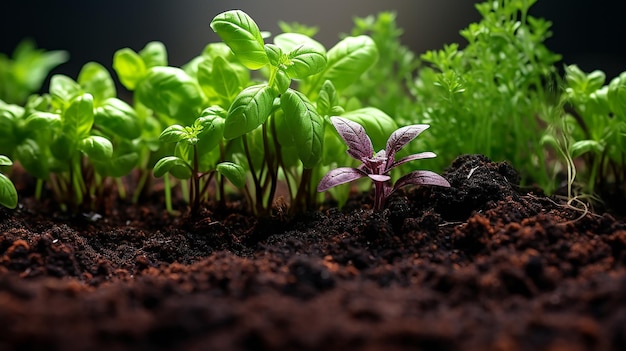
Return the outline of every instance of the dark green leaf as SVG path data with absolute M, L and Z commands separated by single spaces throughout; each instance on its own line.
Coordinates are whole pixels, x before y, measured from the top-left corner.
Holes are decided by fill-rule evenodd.
M 47 179 L 49 176 L 49 164 L 50 154 L 41 148 L 38 143 L 31 139 L 26 139 L 19 145 L 17 147 L 15 151 L 15 157 L 29 174 L 40 179 Z
M 161 177 L 167 173 L 171 174 L 175 177 L 179 179 L 189 179 L 192 174 L 192 170 L 190 166 L 182 159 L 178 157 L 174 156 L 169 156 L 162 158 L 155 164 L 153 169 L 153 173 L 155 177 Z
M 303 93 L 292 90 L 287 90 L 281 97 L 281 107 L 284 112 L 287 125 L 290 131 L 297 149 L 298 155 L 305 168 L 311 168 L 321 161 L 322 153 L 324 128 L 323 127 L 323 121 L 312 104 Z
M 18 199 L 18 195 L 16 189 L 14 185 L 9 178 L 2 174 L 0 174 L 0 205 L 4 206 L 8 208 L 13 209 L 17 207 Z
M 234 185 L 238 188 L 242 188 L 245 186 L 246 178 L 246 172 L 244 168 L 234 163 L 230 162 L 222 162 L 217 165 L 216 170 L 230 181 Z

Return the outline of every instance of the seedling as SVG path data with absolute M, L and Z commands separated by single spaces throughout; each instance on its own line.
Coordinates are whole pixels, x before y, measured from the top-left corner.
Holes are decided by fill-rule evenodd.
M 16 189 L 14 185 L 8 177 L 0 173 L 0 205 L 4 206 L 8 208 L 13 209 L 17 207 L 18 197 Z M 4 155 L 0 155 L 0 166 L 12 166 L 12 161 L 8 157 Z
M 331 121 L 342 138 L 348 146 L 347 154 L 363 164 L 356 168 L 348 167 L 339 167 L 328 172 L 321 180 L 317 188 L 318 192 L 323 192 L 335 186 L 353 181 L 361 178 L 368 177 L 374 182 L 374 211 L 382 211 L 388 197 L 399 188 L 408 185 L 434 185 L 446 187 L 450 187 L 449 182 L 434 172 L 421 170 L 413 171 L 401 177 L 392 185 L 392 178 L 389 174 L 391 170 L 405 163 L 414 160 L 437 157 L 433 152 L 423 152 L 406 156 L 396 161 L 395 156 L 405 145 L 414 139 L 430 126 L 423 124 L 405 126 L 393 132 L 387 141 L 386 148 L 375 154 L 371 140 L 362 126 L 357 123 L 341 117 L 331 117 Z

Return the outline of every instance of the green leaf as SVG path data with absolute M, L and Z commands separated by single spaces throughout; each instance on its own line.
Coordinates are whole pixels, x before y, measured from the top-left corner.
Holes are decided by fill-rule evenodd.
M 80 94 L 81 94 L 81 88 L 79 84 L 72 79 L 64 75 L 57 74 L 53 76 L 50 81 L 50 86 L 49 90 L 51 95 L 55 98 L 61 101 L 65 102 L 69 102 Z
M 376 108 L 371 107 L 367 107 L 344 113 L 341 117 L 349 119 L 362 125 L 366 130 L 367 134 L 371 140 L 375 150 L 380 150 L 385 148 L 388 137 L 398 128 L 397 124 L 392 118 L 382 111 Z
M 170 126 L 163 130 L 159 137 L 159 141 L 166 143 L 175 143 L 185 139 L 188 135 L 188 133 L 184 127 L 180 125 L 176 124 Z
M 573 157 L 577 157 L 588 152 L 592 152 L 596 154 L 601 154 L 604 148 L 604 147 L 600 142 L 593 140 L 582 140 L 574 143 L 570 146 L 570 153 Z
M 204 102 L 204 97 L 199 86 L 196 81 L 181 69 L 173 67 L 152 67 L 136 87 L 135 95 L 136 99 L 147 107 L 158 113 L 171 117 L 185 125 L 190 125 L 198 115 Z
M 158 41 L 152 41 L 147 44 L 139 53 L 139 55 L 142 59 L 148 69 L 149 68 L 159 66 L 168 66 L 168 57 L 166 48 L 164 44 Z
M 198 81 L 206 95 L 210 97 L 214 96 L 226 103 L 223 105 L 229 105 L 241 90 L 242 84 L 236 71 L 231 64 L 221 57 L 216 57 L 213 61 L 205 60 L 198 65 Z
M 231 10 L 218 15 L 211 21 L 211 27 L 230 48 L 234 53 L 239 61 L 248 68 L 253 70 L 261 68 L 269 63 L 264 46 L 264 41 L 258 26 L 247 14 L 240 10 Z
M 354 83 L 360 78 L 362 74 L 375 64 L 378 59 L 378 51 L 375 42 L 368 36 L 363 35 L 355 37 L 347 37 L 338 43 L 328 51 L 326 68 L 321 74 L 320 82 L 330 80 L 338 91 L 342 90 Z
M 620 120 L 626 120 L 626 72 L 622 72 L 618 77 L 612 79 L 609 85 L 607 94 L 609 106 L 612 112 L 622 119 Z
M 217 172 L 218 172 L 225 177 L 234 185 L 238 188 L 242 188 L 245 186 L 246 178 L 246 172 L 244 168 L 234 163 L 230 162 L 220 162 L 216 167 Z
M 296 47 L 291 51 L 287 55 L 288 60 L 285 64 L 285 71 L 292 79 L 300 79 L 319 73 L 326 67 L 327 61 L 326 56 L 324 51 L 318 51 L 318 48 L 307 44 L 303 44 Z
M 90 133 L 94 120 L 93 99 L 91 94 L 83 94 L 74 99 L 67 108 L 61 115 L 63 127 L 63 131 L 68 134 L 68 137 L 72 139 L 80 139 L 86 136 Z
M 13 163 L 10 158 L 4 155 L 0 155 L 0 166 L 12 166 L 13 164 Z
M 116 177 L 121 177 L 128 174 L 138 165 L 139 159 L 139 154 L 134 149 L 131 143 L 122 143 L 121 146 L 116 145 L 116 147 L 113 151 L 113 155 L 110 159 L 102 161 L 92 160 L 98 174 L 105 176 Z
M 89 136 L 82 139 L 78 146 L 79 150 L 86 154 L 90 159 L 101 161 L 109 160 L 112 156 L 113 152 L 113 147 L 111 142 L 107 139 L 103 137 L 99 136 Z
M 308 36 L 298 33 L 294 33 L 290 32 L 288 33 L 284 33 L 277 35 L 274 39 L 274 44 L 282 49 L 283 52 L 291 52 L 296 48 L 300 46 L 304 45 L 311 48 L 315 51 L 324 55 L 326 55 L 326 49 L 322 44 Z
M 321 90 L 318 95 L 317 102 L 317 110 L 319 114 L 323 116 L 338 115 L 344 113 L 339 105 L 339 100 L 338 95 L 334 86 L 331 81 L 327 80 L 322 84 Z
M 61 125 L 61 117 L 59 114 L 47 112 L 36 111 L 27 117 L 24 123 L 24 128 L 27 130 L 31 130 L 33 131 L 45 129 L 52 130 L 56 129 L 57 127 Z
M 243 90 L 235 99 L 229 109 L 224 128 L 224 138 L 229 139 L 233 139 L 249 132 L 253 130 L 264 123 L 273 110 L 273 103 L 276 95 L 273 89 L 265 84 L 260 84 L 249 87 Z
M 13 209 L 17 207 L 18 200 L 18 196 L 17 191 L 14 185 L 9 178 L 2 174 L 0 174 L 0 205 L 4 206 L 8 208 Z
M 138 83 L 147 73 L 147 68 L 145 63 L 139 54 L 129 48 L 124 48 L 115 52 L 113 59 L 113 67 L 116 72 L 121 83 L 129 90 L 134 91 Z
M 137 114 L 133 108 L 125 102 L 116 98 L 109 98 L 103 102 L 102 106 L 95 109 L 94 124 L 103 129 L 109 132 L 127 139 L 134 139 L 139 137 L 142 131 L 140 127 Z
M 305 95 L 299 92 L 290 89 L 281 95 L 281 107 L 284 112 L 285 118 L 298 152 L 298 156 L 302 162 L 305 168 L 311 168 L 321 161 L 324 134 L 323 121 L 312 104 Z
M 110 74 L 105 67 L 95 62 L 86 63 L 81 70 L 78 77 L 78 82 L 85 92 L 90 93 L 94 99 L 94 105 L 99 106 L 104 103 L 105 100 L 116 97 L 116 91 L 115 84 Z
M 29 174 L 40 179 L 47 179 L 49 176 L 49 163 L 50 155 L 46 150 L 42 149 L 38 143 L 31 139 L 26 139 L 16 147 L 15 153 L 15 157 Z
M 189 179 L 192 175 L 192 170 L 190 166 L 182 159 L 178 157 L 174 156 L 168 156 L 162 158 L 154 165 L 153 169 L 153 173 L 156 178 L 161 177 L 167 173 L 171 174 L 175 177 L 179 179 Z
M 198 135 L 199 140 L 197 146 L 198 151 L 201 155 L 209 152 L 222 142 L 225 123 L 225 119 L 220 116 L 213 115 L 200 116 L 196 121 L 195 124 L 202 127 L 201 131 Z

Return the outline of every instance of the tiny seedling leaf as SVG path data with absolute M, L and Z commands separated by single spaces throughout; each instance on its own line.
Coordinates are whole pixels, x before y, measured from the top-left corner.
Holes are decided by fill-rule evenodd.
M 157 162 L 153 168 L 153 173 L 155 177 L 161 177 L 167 173 L 171 174 L 175 177 L 179 179 L 189 179 L 192 175 L 192 168 L 182 159 L 178 157 L 174 156 L 168 156 L 162 158 Z

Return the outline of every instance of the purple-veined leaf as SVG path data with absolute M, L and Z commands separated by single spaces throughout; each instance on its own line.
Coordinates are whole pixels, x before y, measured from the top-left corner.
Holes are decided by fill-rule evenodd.
M 423 152 L 415 154 L 409 155 L 395 162 L 394 163 L 392 158 L 391 164 L 392 165 L 387 168 L 387 172 L 388 171 L 398 166 L 411 161 L 421 159 L 432 158 L 436 157 L 436 154 L 432 152 Z
M 342 138 L 346 143 L 348 147 L 347 151 L 350 156 L 360 161 L 365 158 L 371 158 L 374 153 L 372 143 L 365 130 L 361 125 L 344 118 L 334 116 L 334 117 L 329 118 Z
M 368 175 L 364 172 L 355 168 L 347 167 L 341 167 L 329 171 L 320 181 L 317 188 L 317 192 L 322 192 L 327 190 L 338 185 L 350 182 L 367 176 Z
M 429 125 L 423 124 L 416 125 L 411 125 L 399 128 L 391 134 L 386 144 L 386 148 L 387 154 L 389 158 L 387 164 L 389 168 L 393 163 L 395 158 L 395 154 L 411 141 L 417 137 L 420 133 L 429 128 Z
M 446 179 L 434 172 L 422 170 L 418 170 L 407 174 L 398 179 L 394 185 L 393 190 L 394 191 L 404 186 L 409 185 L 433 185 L 445 187 L 450 187 L 449 183 Z

